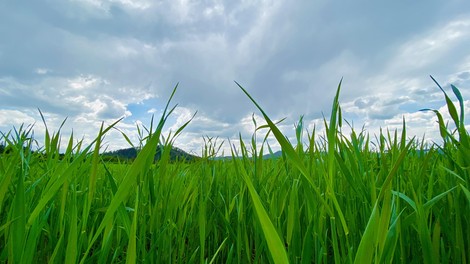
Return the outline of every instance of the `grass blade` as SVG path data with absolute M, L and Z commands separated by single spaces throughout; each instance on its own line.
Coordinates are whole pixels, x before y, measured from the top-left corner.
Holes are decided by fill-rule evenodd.
M 241 175 L 249 191 L 257 217 L 260 222 L 263 232 L 265 238 L 274 263 L 280 264 L 283 263 L 289 263 L 288 257 L 282 241 L 277 232 L 266 211 L 256 190 L 255 189 L 251 180 L 247 174 L 243 166 L 239 164 L 239 160 L 235 158 L 235 155 L 232 148 L 233 160 L 237 174 Z
M 137 259 L 137 249 L 136 245 L 137 235 L 138 216 L 139 212 L 138 208 L 139 204 L 139 188 L 136 188 L 136 198 L 134 208 L 134 215 L 132 223 L 130 232 L 129 241 L 126 253 L 126 262 L 127 264 L 136 263 Z

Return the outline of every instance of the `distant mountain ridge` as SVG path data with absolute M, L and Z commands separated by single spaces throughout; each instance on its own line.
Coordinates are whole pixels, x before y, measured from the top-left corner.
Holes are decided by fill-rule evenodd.
M 265 159 L 278 158 L 282 156 L 282 151 L 280 150 L 270 154 L 272 153 L 265 154 L 263 155 L 263 159 Z M 217 160 L 221 160 L 232 159 L 232 156 L 223 156 L 221 157 L 216 157 L 213 159 Z
M 120 149 L 103 153 L 102 156 L 107 160 L 118 160 L 116 159 L 125 160 L 132 160 L 136 158 L 138 153 L 138 149 L 134 148 L 126 148 L 124 149 Z M 177 147 L 173 147 L 170 151 L 170 160 L 173 161 L 179 160 L 194 161 L 202 158 L 196 155 L 190 154 L 183 150 Z M 282 156 L 282 151 L 277 151 L 271 154 L 269 153 L 263 155 L 263 159 L 278 158 Z M 161 145 L 156 149 L 155 160 L 159 160 L 161 157 Z M 213 160 L 227 160 L 232 159 L 232 156 L 225 156 L 221 157 L 214 157 Z
M 103 153 L 102 156 L 109 160 L 113 160 L 117 159 L 124 160 L 132 160 L 136 158 L 138 153 L 138 148 L 126 148 L 124 149 L 120 149 Z M 201 158 L 195 155 L 190 154 L 183 150 L 179 148 L 175 147 L 171 147 L 170 154 L 170 160 L 173 161 L 180 160 L 189 161 L 193 161 Z M 162 146 L 158 146 L 155 155 L 154 159 L 157 160 L 161 159 Z

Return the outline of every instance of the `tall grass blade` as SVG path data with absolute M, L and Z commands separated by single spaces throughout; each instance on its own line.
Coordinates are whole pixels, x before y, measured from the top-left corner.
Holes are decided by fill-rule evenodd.
M 458 129 L 460 126 L 459 118 L 455 106 L 452 101 L 448 96 L 447 94 L 437 81 L 431 76 L 430 76 L 432 80 L 433 80 L 443 93 L 445 97 L 445 98 L 449 113 L 455 124 Z
M 167 103 L 155 132 L 151 133 L 150 134 L 147 142 L 138 155 L 130 167 L 127 173 L 124 177 L 108 207 L 105 214 L 102 219 L 100 224 L 96 230 L 89 244 L 85 254 L 80 263 L 84 263 L 86 257 L 92 246 L 96 241 L 101 233 L 113 218 L 115 212 L 128 197 L 132 189 L 133 190 L 139 175 L 146 166 L 148 164 L 153 160 L 160 138 L 161 133 L 163 129 L 164 124 L 168 117 L 175 108 L 174 106 L 169 112 L 168 110 L 169 104 L 175 93 L 177 88 L 176 85 Z
M 288 257 L 282 241 L 277 232 L 266 211 L 256 190 L 255 189 L 251 180 L 247 174 L 243 166 L 239 165 L 239 160 L 235 158 L 235 155 L 232 148 L 232 159 L 234 163 L 237 174 L 241 175 L 247 187 L 251 197 L 256 214 L 260 222 L 263 232 L 265 238 L 274 263 L 280 264 L 283 263 L 289 263 Z
M 134 209 L 134 215 L 131 227 L 128 245 L 127 247 L 126 258 L 126 262 L 127 264 L 136 263 L 137 259 L 137 248 L 136 244 L 137 236 L 137 230 L 139 210 L 138 208 L 139 204 L 139 188 L 136 188 L 136 195 Z
M 9 251 L 9 263 L 20 263 L 22 257 L 25 244 L 25 240 L 27 232 L 26 227 L 26 216 L 25 199 L 24 180 L 23 175 L 19 174 L 15 195 L 13 201 L 10 215 L 9 219 L 12 221 L 10 229 L 9 241 L 8 245 Z
M 239 87 L 255 105 L 260 111 L 268 124 L 269 127 L 277 140 L 281 146 L 284 156 L 284 154 L 291 159 L 292 162 L 301 173 L 313 189 L 317 195 L 321 203 L 324 205 L 330 216 L 334 216 L 332 208 L 328 204 L 323 197 L 320 191 L 313 181 L 310 177 L 307 169 L 293 147 L 277 127 L 271 120 L 264 111 L 258 104 L 241 85 L 235 82 Z M 347 228 L 344 229 L 347 230 Z
M 69 235 L 67 241 L 65 262 L 68 263 L 76 263 L 78 247 L 78 233 L 77 226 L 78 222 L 77 211 L 77 205 L 76 194 L 75 190 L 71 190 L 73 191 L 71 205 L 72 210 L 71 214 L 71 218 L 69 224 L 70 226 L 69 231 Z

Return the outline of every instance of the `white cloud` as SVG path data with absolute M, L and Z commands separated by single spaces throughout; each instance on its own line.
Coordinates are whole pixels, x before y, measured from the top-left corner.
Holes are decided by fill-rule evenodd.
M 223 4 L 219 3 L 215 3 L 215 5 L 213 6 L 206 7 L 204 11 L 204 16 L 205 14 L 206 18 L 210 18 L 209 19 L 215 16 L 219 16 L 224 14 L 225 9 Z
M 133 140 L 137 140 L 134 123 L 149 123 L 150 116 L 161 112 L 174 85 L 179 81 L 180 87 L 173 101 L 181 105 L 168 122 L 168 128 L 174 131 L 198 109 L 198 114 L 177 143 L 198 150 L 202 135 L 236 138 L 239 131 L 248 139 L 252 134 L 251 113 L 259 114 L 256 108 L 232 81 L 236 80 L 247 89 L 273 120 L 288 117 L 281 126 L 290 140 L 294 137 L 293 125 L 303 113 L 309 126 L 322 127 L 322 113 L 328 118 L 338 81 L 344 76 L 340 98 L 345 118 L 374 132 L 380 126 L 392 126 L 404 116 L 410 119 L 410 131 L 420 132 L 421 108 L 441 108 L 443 101 L 442 94 L 429 78 L 430 73 L 449 91 L 449 82 L 457 85 L 465 98 L 470 97 L 470 57 L 467 52 L 470 41 L 470 9 L 458 2 L 429 3 L 424 7 L 418 4 L 401 3 L 371 4 L 366 7 L 357 3 L 264 1 L 182 0 L 174 1 L 114 0 L 59 1 L 53 0 L 25 4 L 17 1 L 5 2 L 0 10 L 0 34 L 3 40 L 0 44 L 0 111 L 20 111 L 38 121 L 37 106 L 47 115 L 52 127 L 58 125 L 67 115 L 77 134 L 95 135 L 102 120 L 109 122 L 121 116 L 127 116 L 120 124 Z M 118 132 L 112 132 L 108 138 L 110 144 L 127 145 Z M 4 127 L 14 120 L 6 119 L 0 125 Z
M 398 72 L 403 73 L 413 72 L 422 69 L 429 69 L 429 66 L 433 66 L 437 64 L 440 66 L 443 59 L 448 56 L 454 57 L 455 49 L 462 50 L 467 44 L 470 38 L 470 19 L 457 19 L 449 22 L 442 26 L 438 26 L 423 34 L 420 34 L 404 44 L 399 48 L 398 53 L 385 71 L 394 73 Z
M 77 90 L 88 89 L 93 87 L 99 84 L 100 83 L 105 84 L 105 85 L 110 83 L 106 80 L 102 80 L 98 78 L 91 75 L 86 76 L 82 75 L 75 78 L 71 79 L 68 80 L 68 86 L 72 88 Z
M 50 69 L 44 68 L 37 68 L 35 71 L 36 73 L 40 75 L 44 75 L 50 73 L 51 71 Z
M 116 2 L 122 4 L 122 5 L 130 8 L 144 10 L 150 8 L 152 5 L 152 1 L 144 0 L 116 0 L 110 2 Z
M 35 123 L 35 119 L 23 111 L 17 110 L 11 110 L 1 109 L 0 112 L 0 131 L 6 132 L 6 130 L 10 130 L 14 127 L 18 127 L 22 125 L 22 124 L 27 125 L 31 125 Z
M 109 15 L 110 10 L 113 5 L 118 5 L 121 7 L 132 10 L 144 10 L 148 9 L 152 6 L 152 2 L 147 0 L 73 0 L 70 2 L 74 2 L 78 5 L 80 5 L 84 8 L 86 8 L 89 10 L 93 9 L 107 15 Z

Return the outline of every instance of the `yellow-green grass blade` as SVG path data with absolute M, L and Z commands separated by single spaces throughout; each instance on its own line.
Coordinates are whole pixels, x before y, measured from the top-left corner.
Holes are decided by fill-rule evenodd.
M 405 157 L 408 152 L 414 141 L 414 139 L 413 139 L 409 141 L 409 142 L 402 150 L 399 156 L 395 162 L 394 165 L 389 173 L 386 178 L 379 193 L 377 200 L 381 200 L 387 189 L 391 184 L 392 182 L 393 177 L 395 176 Z
M 465 195 L 468 201 L 469 205 L 470 205 L 470 192 L 466 187 L 461 184 L 459 184 Z
M 381 214 L 378 207 L 379 202 L 381 202 L 385 195 L 391 195 L 391 189 L 390 189 L 393 177 L 395 176 L 405 157 L 409 149 L 412 145 L 413 141 L 412 139 L 404 148 L 395 162 L 394 165 L 383 183 L 377 199 L 375 203 L 362 237 L 355 258 L 354 263 L 372 263 L 373 255 L 377 246 L 378 241 L 379 237 L 379 232 L 384 231 L 384 230 L 380 230 L 381 226 Z M 386 228 L 386 224 L 382 224 L 382 229 Z M 383 221 L 389 221 L 382 217 Z
M 85 152 L 80 153 L 72 162 L 55 180 L 48 189 L 43 191 L 42 196 L 38 203 L 30 215 L 28 219 L 27 226 L 31 226 L 40 213 L 51 199 L 55 196 L 57 192 L 63 185 L 68 180 L 67 176 L 72 175 L 72 172 L 81 166 L 83 161 L 86 157 L 86 152 L 88 151 L 89 147 L 83 151 Z
M 66 221 L 64 220 L 65 216 L 66 205 L 68 201 L 67 198 L 67 196 L 70 190 L 69 189 L 70 181 L 66 180 L 63 184 L 62 186 L 62 190 L 60 202 L 60 210 L 59 217 L 60 231 L 62 234 L 65 230 L 65 223 Z
M 451 87 L 453 91 L 459 102 L 460 110 L 460 120 L 459 127 L 464 128 L 464 113 L 465 115 L 464 106 L 464 101 L 459 89 L 455 86 L 451 84 Z
M 357 264 L 373 263 L 372 261 L 375 250 L 377 239 L 379 223 L 380 216 L 378 210 L 378 201 L 376 201 L 363 234 L 358 248 L 356 252 L 354 263 Z
M 30 171 L 31 151 L 31 141 L 28 139 L 30 131 L 24 131 L 21 126 L 20 128 L 16 133 L 16 142 L 14 142 L 14 149 L 12 153 L 12 159 L 20 165 L 11 171 L 12 176 L 6 176 L 9 178 L 13 177 L 16 178 L 16 185 L 13 189 L 13 196 L 7 217 L 7 221 L 11 221 L 6 246 L 5 248 L 8 248 L 8 262 L 15 263 L 21 263 L 27 253 L 32 254 L 32 252 L 24 252 L 26 243 L 26 240 L 30 230 L 26 226 L 26 216 L 28 212 L 26 203 L 27 199 L 25 196 L 25 182 L 29 176 Z
M 10 158 L 6 164 L 6 169 L 5 167 L 3 172 L 4 172 L 0 181 L 0 211 L 2 211 L 4 206 L 3 202 L 8 192 L 8 188 L 9 188 L 13 178 L 14 173 L 15 175 L 16 162 L 15 162 Z
M 460 127 L 460 123 L 456 108 L 452 101 L 448 96 L 447 94 L 437 81 L 431 76 L 430 76 L 443 93 L 445 97 L 446 102 L 449 113 L 455 124 L 458 129 Z
M 236 158 L 232 148 L 232 159 L 234 163 L 236 172 L 241 176 L 245 183 L 251 196 L 254 208 L 259 221 L 262 228 L 263 232 L 265 238 L 274 263 L 280 264 L 281 263 L 289 263 L 286 251 L 284 245 L 268 215 L 266 211 L 256 190 L 255 189 L 251 180 L 247 174 L 244 167 L 239 164 L 239 160 Z
M 397 215 L 394 215 L 392 219 L 393 220 L 387 232 L 387 236 L 382 250 L 379 263 L 391 263 L 393 259 L 393 257 L 396 251 L 397 243 L 398 245 L 399 231 L 398 225 L 399 223 L 400 217 L 404 210 Z
M 376 261 L 378 261 L 378 257 L 382 254 L 386 241 L 389 230 L 389 226 L 392 212 L 392 200 L 391 185 L 387 188 L 386 193 L 383 197 L 383 201 L 381 207 L 379 219 L 377 238 L 377 245 L 378 249 L 377 250 Z
M 357 177 L 353 177 L 353 175 L 358 175 L 360 171 L 356 168 L 355 168 L 351 171 L 347 166 L 345 162 L 341 156 L 338 152 L 335 152 L 336 161 L 339 166 L 340 171 L 342 172 L 349 184 L 353 192 L 359 195 L 361 195 L 365 194 L 366 187 L 364 186 L 363 182 L 359 181 Z M 351 167 L 357 165 L 353 162 L 351 162 Z M 345 149 L 344 148 L 344 152 L 348 152 L 351 150 Z M 351 154 L 353 153 L 348 153 Z
M 420 241 L 423 254 L 424 263 L 439 263 L 438 259 L 434 258 L 436 253 L 431 249 L 433 249 L 431 241 L 431 236 L 429 228 L 427 222 L 427 214 L 424 209 L 423 205 L 416 203 L 417 211 L 416 216 L 417 214 L 417 219 L 416 223 L 418 236 Z
M 113 216 L 116 211 L 127 198 L 131 191 L 133 190 L 139 175 L 145 165 L 148 159 L 152 159 L 159 141 L 159 132 L 151 137 L 147 143 L 138 155 L 121 182 L 117 191 L 110 203 L 102 220 L 101 223 L 96 230 L 94 235 L 88 247 L 87 252 L 81 262 L 82 264 L 85 260 L 85 256 L 89 253 L 88 252 L 109 221 L 112 221 Z
M 131 222 L 125 208 L 124 204 L 120 204 L 122 205 L 118 208 L 118 213 L 119 217 L 123 223 L 125 232 L 129 235 L 130 228 L 131 224 Z M 118 188 L 111 173 L 106 165 L 107 164 L 103 164 L 105 169 L 107 178 L 110 184 L 113 195 L 115 195 L 118 189 Z M 112 221 L 109 222 L 112 223 Z
M 132 148 L 136 148 L 128 136 L 123 132 L 117 128 L 114 128 L 119 131 L 126 141 Z M 139 130 L 139 128 L 137 125 L 137 129 Z
M 229 237 L 226 237 L 222 242 L 220 245 L 217 250 L 212 257 L 211 262 L 210 260 L 209 264 L 213 264 L 215 261 L 218 255 L 221 251 L 222 249 L 225 245 Z M 229 263 L 228 261 L 227 263 Z
M 89 179 L 88 194 L 87 209 L 88 211 L 90 207 L 93 200 L 94 192 L 95 194 L 97 176 L 98 164 L 100 160 L 99 158 L 101 143 L 103 135 L 103 133 L 104 123 L 102 122 L 98 135 L 96 138 L 95 149 L 94 147 L 93 155 L 91 163 L 92 163 L 91 172 Z M 86 212 L 87 216 L 88 212 Z
M 115 234 L 113 231 L 114 226 L 114 222 L 110 221 L 108 225 L 106 227 L 103 234 L 104 237 L 101 249 L 100 256 L 98 263 L 108 263 L 108 259 L 110 254 L 111 247 L 113 242 L 113 234 Z M 130 234 L 127 235 L 130 237 Z M 129 229 L 130 231 L 130 226 Z
M 319 199 L 326 208 L 331 217 L 335 217 L 332 209 L 313 182 L 308 172 L 307 168 L 302 161 L 300 157 L 290 143 L 255 100 L 251 96 L 241 85 L 235 82 L 238 86 L 241 89 L 260 111 L 277 140 L 286 156 L 290 158 L 293 163 L 309 183 L 319 197 Z M 346 235 L 349 233 L 345 218 L 341 208 L 337 200 L 332 187 L 329 187 L 327 194 L 331 199 L 340 219 L 344 231 Z M 334 158 L 334 149 L 335 139 L 331 140 L 329 138 L 328 143 L 329 151 L 332 150 L 328 155 L 329 159 L 329 171 L 330 179 L 328 182 L 328 186 L 332 185 L 332 180 L 333 176 L 331 176 L 333 167 Z M 341 86 L 341 82 L 340 82 L 336 93 L 334 106 L 332 112 L 332 120 L 331 124 L 336 124 L 336 120 L 339 104 L 338 99 Z M 336 125 L 334 125 L 334 128 L 327 129 L 328 136 L 336 138 Z
M 127 264 L 136 263 L 137 259 L 137 245 L 136 247 L 137 234 L 138 216 L 139 212 L 138 208 L 139 202 L 139 189 L 137 186 L 135 189 L 136 193 L 134 213 L 134 215 L 131 227 L 130 233 L 127 250 L 126 253 L 126 262 Z
M 432 250 L 435 254 L 436 259 L 439 261 L 440 259 L 440 250 L 441 232 L 441 227 L 440 222 L 438 219 L 434 225 L 434 226 L 432 234 Z
M 448 194 L 456 189 L 459 186 L 456 186 L 442 193 L 437 195 L 425 203 L 423 206 L 424 211 L 427 213 L 433 206 L 435 204 L 442 199 Z
M 99 154 L 102 139 L 107 132 L 120 122 L 124 118 L 120 118 L 109 126 L 104 129 L 104 123 L 102 123 L 99 131 L 98 135 L 94 141 L 95 143 L 91 164 L 91 173 L 89 178 L 88 187 L 88 192 L 87 201 L 83 209 L 83 228 L 87 227 L 88 218 L 96 187 L 97 176 L 98 164 L 100 160 L 100 152 Z
M 314 223 L 310 223 L 307 228 L 306 232 L 304 234 L 304 241 L 302 247 L 302 252 L 301 263 L 304 264 L 308 264 L 312 263 L 313 254 L 314 250 L 314 243 L 312 230 L 314 225 L 312 224 Z
M 292 186 L 290 193 L 287 217 L 287 244 L 290 246 L 292 242 L 293 232 L 294 234 L 294 228 L 299 227 L 297 219 L 298 207 L 298 180 L 295 180 L 293 185 Z
M 63 252 L 63 242 L 65 234 L 61 233 L 58 241 L 56 244 L 52 253 L 49 260 L 49 263 L 58 263 L 64 259 L 60 256 Z
M 44 141 L 46 154 L 49 153 L 50 153 L 50 136 L 48 128 L 43 114 L 42 115 L 42 111 L 38 108 L 40 115 L 45 127 L 45 139 Z
M 441 137 L 445 140 L 446 139 L 448 134 L 447 129 L 445 125 L 444 120 L 442 116 L 439 111 L 432 109 L 431 109 L 425 108 L 427 109 L 422 109 L 419 111 L 433 111 L 436 115 L 438 119 L 439 128 Z
M 16 178 L 18 179 L 9 218 L 12 222 L 10 226 L 8 249 L 9 249 L 9 263 L 20 263 L 22 257 L 25 244 L 25 239 L 27 234 L 26 225 L 26 217 L 24 179 L 22 173 L 18 171 L 19 176 Z
M 336 92 L 333 103 L 331 113 L 330 122 L 328 127 L 327 125 L 328 152 L 328 176 L 329 176 L 327 181 L 330 194 L 333 195 L 333 198 L 336 199 L 333 188 L 333 180 L 335 176 L 335 156 L 334 156 L 336 144 L 337 132 L 337 120 L 338 116 L 337 116 L 339 108 L 339 96 L 341 87 L 342 79 L 341 79 Z
M 77 211 L 77 205 L 76 194 L 75 190 L 72 189 L 72 200 L 70 204 L 71 209 L 71 213 L 69 225 L 69 233 L 67 241 L 65 262 L 68 263 L 76 263 L 78 250 L 78 233 L 77 226 L 78 222 Z
M 38 254 L 38 244 L 40 235 L 44 232 L 44 229 L 47 229 L 47 222 L 51 220 L 52 207 L 50 207 L 42 216 L 38 221 L 35 221 L 33 225 L 29 228 L 28 232 L 28 236 L 25 245 L 23 249 L 23 255 L 20 263 L 35 263 L 37 262 L 36 258 Z
M 330 223 L 332 235 L 331 234 L 332 239 L 332 243 L 334 260 L 335 263 L 338 264 L 342 263 L 339 249 L 338 244 L 338 238 L 336 224 L 336 218 L 334 217 L 330 217 Z
M 303 114 L 299 119 L 299 120 L 296 126 L 295 125 L 295 130 L 297 142 L 297 148 L 299 155 L 304 154 L 302 141 L 303 135 L 303 128 L 304 130 L 303 121 L 303 116 L 304 118 Z
M 460 207 L 456 207 L 455 212 L 455 236 L 454 240 L 455 245 L 454 258 L 457 262 L 464 263 L 468 263 L 467 259 L 467 255 L 469 251 L 467 246 L 469 245 L 465 246 L 465 241 L 468 236 L 465 239 L 464 234 L 469 232 L 465 232 L 465 219 L 468 214 L 468 211 L 467 213 L 463 212 L 463 215 L 461 211 L 463 209 Z M 461 222 L 464 221 L 463 223 Z
M 199 231 L 200 251 L 200 264 L 205 263 L 205 251 L 206 231 L 206 200 L 204 199 L 203 188 L 202 183 L 200 187 L 199 202 L 198 223 Z
M 139 176 L 146 166 L 152 161 L 160 139 L 160 137 L 164 124 L 168 117 L 175 108 L 174 107 L 167 113 L 168 107 L 172 98 L 176 91 L 177 85 L 173 91 L 167 103 L 162 116 L 155 132 L 151 132 L 145 145 L 139 153 L 121 182 L 117 191 L 112 199 L 100 224 L 96 230 L 80 263 L 84 263 L 87 255 L 103 230 L 113 218 L 114 214 L 121 205 L 128 197 L 131 191 L 134 190 L 134 186 L 139 178 Z
M 282 133 L 277 127 L 271 120 L 264 111 L 245 89 L 239 84 L 235 82 L 239 87 L 255 105 L 260 111 L 268 124 L 267 124 L 271 130 L 278 142 L 281 146 L 283 153 L 284 154 L 291 159 L 292 163 L 294 164 L 304 177 L 313 189 L 317 195 L 319 199 L 322 204 L 326 209 L 330 215 L 330 216 L 334 216 L 333 211 L 323 197 L 320 191 L 313 181 L 309 176 L 307 168 L 305 166 L 293 147 L 292 146 Z
M 69 158 L 71 157 L 73 153 L 72 154 L 74 147 L 74 137 L 73 130 L 70 135 L 67 147 L 65 153 L 65 157 Z
M 401 192 L 396 191 L 392 191 L 392 193 L 400 198 L 410 205 L 414 212 L 418 211 L 417 210 L 417 206 L 415 202 L 408 196 L 405 194 Z

